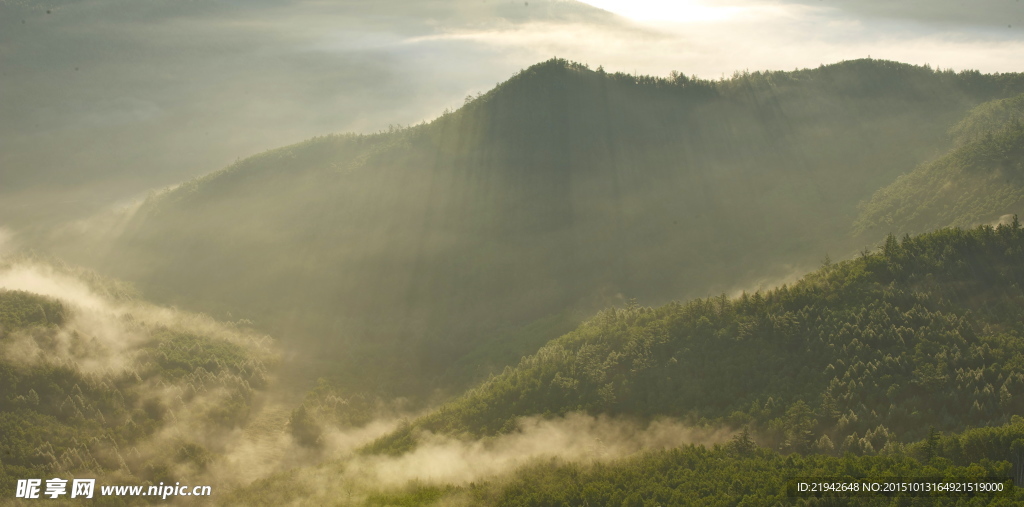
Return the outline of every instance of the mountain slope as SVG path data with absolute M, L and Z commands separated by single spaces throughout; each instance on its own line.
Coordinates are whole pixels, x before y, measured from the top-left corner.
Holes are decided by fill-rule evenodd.
M 112 246 L 92 260 L 117 276 L 134 281 L 151 298 L 189 308 L 250 318 L 276 334 L 306 338 L 294 348 L 316 358 L 353 388 L 422 394 L 439 385 L 431 382 L 478 346 L 493 329 L 518 327 L 576 308 L 586 312 L 616 302 L 623 294 L 649 302 L 728 289 L 753 277 L 785 273 L 780 267 L 818 259 L 826 247 L 841 248 L 857 204 L 885 182 L 942 148 L 945 130 L 974 104 L 1021 89 L 1021 76 L 942 72 L 885 61 L 859 60 L 809 70 L 744 74 L 717 82 L 611 74 L 559 59 L 537 65 L 429 124 L 368 136 L 331 136 L 268 152 L 147 200 Z
M 923 438 L 931 426 L 945 431 L 1005 423 L 1024 408 L 1024 231 L 1015 223 L 966 231 L 951 229 L 897 241 L 892 235 L 881 252 L 822 268 L 794 285 L 732 299 L 722 296 L 652 309 L 635 306 L 607 311 L 447 405 L 372 445 L 371 451 L 401 452 L 413 446 L 421 431 L 483 436 L 514 431 L 519 417 L 536 414 L 562 414 L 580 410 L 595 414 L 621 414 L 645 418 L 668 416 L 750 429 L 761 443 L 787 452 L 844 451 L 872 454 L 895 444 Z
M 921 232 L 947 226 L 970 227 L 980 223 L 992 223 L 1004 216 L 1024 212 L 1024 95 L 988 102 L 979 106 L 951 129 L 953 148 L 944 156 L 932 162 L 921 165 L 880 190 L 863 206 L 855 228 L 861 233 L 894 232 Z

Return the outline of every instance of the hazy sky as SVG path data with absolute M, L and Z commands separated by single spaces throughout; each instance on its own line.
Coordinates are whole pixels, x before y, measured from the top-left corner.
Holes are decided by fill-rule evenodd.
M 467 94 L 485 91 L 520 69 L 555 55 L 611 70 L 666 75 L 671 69 L 714 79 L 738 70 L 791 69 L 869 56 L 957 69 L 975 68 L 986 72 L 1020 71 L 1024 45 L 1024 8 L 1018 0 L 888 2 L 859 0 L 721 1 L 594 0 L 585 4 L 567 0 L 365 0 L 0 0 L 0 227 L 46 224 L 81 216 L 164 185 L 216 170 L 238 158 L 321 134 L 349 131 L 366 132 L 431 119 L 447 108 L 458 107 Z

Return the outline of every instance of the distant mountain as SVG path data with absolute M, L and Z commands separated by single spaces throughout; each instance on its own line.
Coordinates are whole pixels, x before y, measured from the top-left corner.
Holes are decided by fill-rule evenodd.
M 724 296 L 671 304 L 655 309 L 636 306 L 608 310 L 448 404 L 373 444 L 369 451 L 399 453 L 414 447 L 422 431 L 477 438 L 515 431 L 519 417 L 534 415 L 558 416 L 573 411 L 645 418 L 668 416 L 702 424 L 747 429 L 759 443 L 782 452 L 880 454 L 927 437 L 930 430 L 961 431 L 967 428 L 1007 424 L 1024 406 L 1024 232 L 1018 222 L 969 230 L 950 229 L 898 241 L 891 235 L 881 251 L 822 268 L 793 285 L 731 299 Z
M 294 344 L 306 371 L 328 370 L 353 388 L 422 394 L 439 385 L 437 378 L 468 378 L 449 369 L 465 357 L 493 357 L 480 348 L 512 347 L 503 357 L 519 357 L 552 335 L 499 345 L 487 337 L 577 309 L 587 313 L 630 296 L 648 303 L 720 292 L 759 277 L 787 275 L 792 266 L 815 262 L 827 251 L 854 251 L 847 234 L 858 204 L 895 177 L 945 149 L 947 129 L 978 103 L 1022 92 L 1022 76 L 945 72 L 887 61 L 860 60 L 792 72 L 743 73 L 720 81 L 702 81 L 677 74 L 667 79 L 611 73 L 558 59 L 536 65 L 428 124 L 367 136 L 328 136 L 261 154 L 147 200 L 108 249 L 95 254 L 92 263 L 133 282 L 150 297 L 182 307 L 249 318 Z
M 892 232 L 900 234 L 907 232 L 916 233 L 948 226 L 969 227 L 982 223 L 993 223 L 1014 214 L 1024 214 L 1024 94 L 1016 97 L 988 102 L 977 107 L 951 129 L 953 147 L 948 153 L 934 161 L 921 165 L 880 190 L 864 205 L 856 226 L 859 232 L 873 234 Z

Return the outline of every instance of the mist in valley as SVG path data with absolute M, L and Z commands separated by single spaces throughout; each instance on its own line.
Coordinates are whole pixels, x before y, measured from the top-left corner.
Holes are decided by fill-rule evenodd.
M 401 456 L 368 455 L 358 451 L 378 438 L 392 432 L 419 414 L 399 411 L 379 415 L 357 426 L 325 426 L 316 446 L 305 445 L 292 428 L 295 386 L 284 385 L 273 373 L 273 365 L 281 359 L 281 344 L 269 337 L 254 332 L 243 323 L 217 323 L 208 317 L 134 300 L 131 290 L 82 270 L 50 265 L 34 258 L 5 259 L 0 271 L 0 281 L 6 290 L 37 294 L 61 302 L 65 316 L 59 328 L 4 332 L 0 358 L 26 369 L 69 368 L 86 381 L 118 385 L 142 407 L 160 406 L 157 429 L 121 448 L 113 441 L 57 453 L 57 472 L 99 477 L 101 481 L 134 482 L 151 474 L 154 462 L 177 481 L 217 485 L 224 492 L 268 478 L 255 489 L 280 487 L 296 494 L 290 501 L 304 503 L 344 498 L 357 503 L 383 491 L 403 489 L 407 484 L 466 485 L 474 481 L 492 480 L 527 464 L 554 458 L 568 462 L 591 463 L 609 461 L 642 451 L 724 442 L 734 433 L 726 428 L 692 427 L 666 417 L 646 422 L 637 419 L 570 413 L 562 417 L 523 417 L 512 433 L 483 441 L 427 432 L 417 434 L 417 451 Z M 165 373 L 150 377 L 155 337 L 166 330 L 237 345 L 245 350 L 261 381 L 234 385 L 229 374 L 202 371 L 177 379 Z M 249 391 L 244 425 L 219 424 L 210 417 L 218 406 L 233 399 L 239 388 Z M 222 501 L 248 503 L 246 490 Z M 182 460 L 183 450 L 200 453 Z M 81 460 L 82 453 L 99 457 Z M 131 395 L 123 385 L 129 379 Z M 98 408 L 95 416 L 106 422 Z

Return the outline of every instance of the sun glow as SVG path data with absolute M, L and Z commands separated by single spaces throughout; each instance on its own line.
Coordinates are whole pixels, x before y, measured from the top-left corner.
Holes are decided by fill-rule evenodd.
M 583 0 L 586 4 L 638 21 L 660 21 L 681 23 L 701 23 L 727 20 L 743 12 L 744 8 L 736 6 L 715 6 L 692 0 L 679 0 L 668 2 L 661 0 Z

